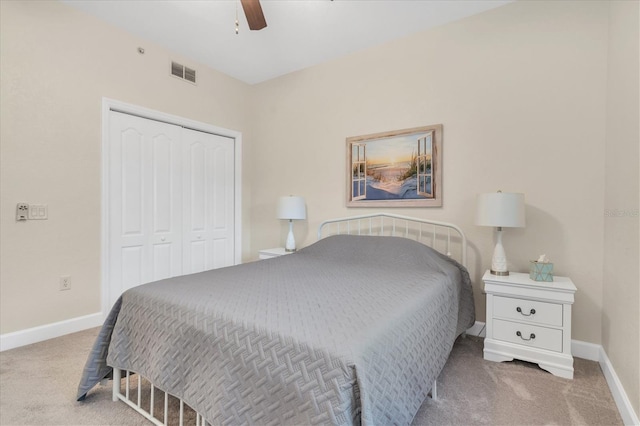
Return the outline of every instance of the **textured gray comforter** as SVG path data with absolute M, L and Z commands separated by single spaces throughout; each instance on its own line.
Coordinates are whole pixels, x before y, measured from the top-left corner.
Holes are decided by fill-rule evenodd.
M 139 373 L 170 394 L 181 398 L 213 424 L 409 424 L 445 363 L 456 337 L 474 322 L 473 295 L 468 275 L 464 268 L 422 244 L 396 237 L 331 236 L 291 255 L 151 283 L 128 290 L 112 310 L 89 356 L 78 391 L 79 400 L 114 367 Z

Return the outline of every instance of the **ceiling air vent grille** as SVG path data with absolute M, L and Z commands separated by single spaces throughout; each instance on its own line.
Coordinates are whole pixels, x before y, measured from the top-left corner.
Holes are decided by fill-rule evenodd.
M 173 61 L 171 63 L 171 75 L 175 76 L 182 79 L 195 84 L 196 82 L 196 70 L 187 67 L 183 65 Z

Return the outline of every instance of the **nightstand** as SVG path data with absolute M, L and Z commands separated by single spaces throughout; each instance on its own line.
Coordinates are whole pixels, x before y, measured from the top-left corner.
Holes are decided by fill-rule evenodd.
M 486 271 L 483 277 L 486 295 L 486 337 L 484 343 L 484 359 L 497 362 L 508 361 L 515 359 L 536 363 L 542 368 L 557 376 L 573 379 L 573 358 L 571 352 L 571 312 L 576 288 L 571 279 L 564 277 L 554 277 L 554 282 L 539 282 L 530 279 L 528 274 L 511 272 L 509 276 L 495 276 Z
M 294 252 L 287 252 L 284 247 L 279 247 L 277 248 L 273 248 L 260 250 L 259 253 L 259 258 L 260 260 L 272 258 L 293 253 Z

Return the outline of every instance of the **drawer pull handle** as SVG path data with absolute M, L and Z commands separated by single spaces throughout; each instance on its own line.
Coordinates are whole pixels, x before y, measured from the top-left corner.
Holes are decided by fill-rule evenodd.
M 516 334 L 519 337 L 523 340 L 528 341 L 529 341 L 536 338 L 534 337 L 536 337 L 534 333 L 531 333 L 529 339 L 522 337 L 522 333 L 519 331 L 517 331 Z
M 525 316 L 530 316 L 535 314 L 536 312 L 536 310 L 532 308 L 531 310 L 530 308 L 530 313 L 528 314 L 523 313 L 521 308 L 519 307 L 517 307 L 516 310 L 518 312 L 522 315 Z

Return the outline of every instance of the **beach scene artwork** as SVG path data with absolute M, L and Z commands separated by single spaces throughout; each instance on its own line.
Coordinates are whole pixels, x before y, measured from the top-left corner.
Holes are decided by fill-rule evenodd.
M 358 137 L 348 138 L 349 190 L 348 206 L 428 206 L 441 205 L 439 194 L 440 176 L 439 152 L 440 148 L 441 126 L 438 125 Z

